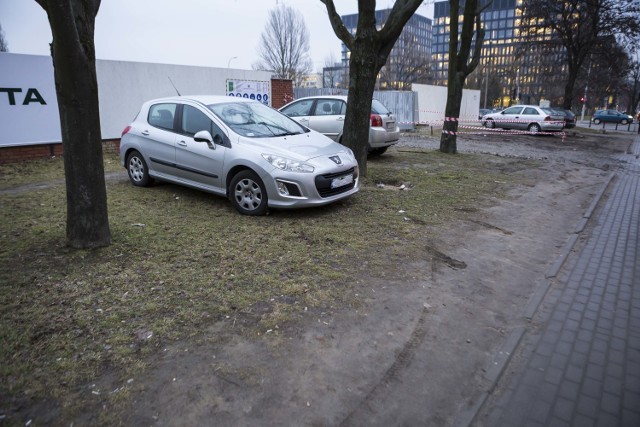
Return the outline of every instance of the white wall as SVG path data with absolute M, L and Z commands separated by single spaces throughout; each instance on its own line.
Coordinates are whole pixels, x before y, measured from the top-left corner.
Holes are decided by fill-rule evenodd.
M 418 97 L 418 114 L 417 116 L 419 124 L 442 125 L 445 115 L 444 113 L 447 99 L 447 87 L 419 84 L 412 84 L 412 91 L 416 92 Z M 463 89 L 463 94 L 460 113 L 460 121 L 477 121 L 479 112 L 480 100 L 480 90 Z
M 176 91 L 172 85 L 172 80 L 181 95 L 207 94 L 214 95 L 226 95 L 226 80 L 268 82 L 269 94 L 271 99 L 270 84 L 272 73 L 268 71 L 261 71 L 117 61 L 96 60 L 98 84 L 101 131 L 103 139 L 119 138 L 123 129 L 133 120 L 142 103 L 150 99 L 176 95 Z M 55 142 L 61 142 L 61 136 L 51 57 L 5 53 L 0 53 L 0 126 L 0 147 Z M 36 88 L 46 103 L 32 102 L 22 106 L 24 96 L 29 88 Z M 2 88 L 20 88 L 23 92 L 15 93 L 16 105 L 10 105 L 8 94 Z

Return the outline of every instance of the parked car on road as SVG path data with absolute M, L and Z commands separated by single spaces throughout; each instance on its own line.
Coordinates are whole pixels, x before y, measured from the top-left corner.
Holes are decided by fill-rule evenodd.
M 136 118 L 122 133 L 120 152 L 121 165 L 127 169 L 130 180 L 135 186 L 149 186 L 155 178 L 228 197 L 236 210 L 244 215 L 264 215 L 269 208 L 292 208 L 325 205 L 355 194 L 359 189 L 358 165 L 353 153 L 350 149 L 300 124 L 274 109 L 249 99 L 223 96 L 185 96 L 152 100 L 144 103 Z
M 343 135 L 343 129 L 347 106 L 347 96 L 313 96 L 298 99 L 280 108 L 280 111 L 305 126 L 321 133 L 337 142 L 341 142 Z M 379 101 L 373 98 L 370 117 L 369 142 L 369 155 L 382 155 L 390 146 L 399 142 L 400 132 L 395 115 Z
M 558 108 L 552 108 L 556 111 L 564 116 L 564 129 L 570 129 L 575 127 L 576 125 L 576 118 L 575 114 L 571 111 L 566 109 Z
M 625 114 L 616 110 L 606 109 L 608 110 L 597 110 L 592 119 L 594 124 L 600 124 L 601 122 L 618 123 L 625 125 L 633 122 L 633 117 L 627 114 Z
M 484 115 L 489 114 L 493 111 L 490 109 L 481 108 L 480 110 L 479 108 L 479 120 L 481 120 Z
M 543 131 L 562 131 L 564 124 L 564 115 L 561 114 L 551 109 L 530 105 L 516 105 L 507 108 L 500 112 L 488 114 L 482 117 L 482 122 L 485 127 L 490 128 L 498 127 L 504 129 L 524 130 L 533 133 L 537 133 Z

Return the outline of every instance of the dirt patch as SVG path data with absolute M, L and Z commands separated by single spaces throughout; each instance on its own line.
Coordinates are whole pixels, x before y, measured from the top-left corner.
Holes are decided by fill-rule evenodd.
M 383 277 L 370 277 L 364 272 L 354 276 L 354 303 L 306 313 L 295 324 L 283 325 L 276 331 L 266 331 L 253 337 L 236 334 L 230 320 L 214 325 L 196 340 L 182 342 L 163 349 L 146 373 L 135 379 L 130 390 L 133 403 L 127 412 L 119 414 L 119 421 L 129 425 L 294 425 L 327 426 L 450 425 L 461 410 L 471 405 L 474 394 L 486 385 L 482 374 L 507 334 L 525 321 L 519 315 L 580 218 L 609 175 L 620 164 L 616 154 L 625 152 L 633 137 L 626 135 L 589 135 L 561 141 L 555 138 L 488 139 L 479 135 L 461 141 L 459 149 L 471 145 L 473 151 L 508 157 L 543 160 L 542 165 L 518 171 L 527 180 L 489 208 L 467 209 L 468 218 L 440 228 L 432 241 L 424 242 L 424 251 L 398 263 L 396 272 L 390 271 Z M 438 143 L 424 138 L 407 137 L 397 149 Z

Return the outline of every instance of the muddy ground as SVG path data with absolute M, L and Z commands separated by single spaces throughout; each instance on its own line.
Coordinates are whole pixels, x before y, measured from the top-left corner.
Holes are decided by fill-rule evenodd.
M 554 137 L 461 135 L 458 146 L 460 152 L 480 152 L 502 157 L 540 160 L 536 166 L 519 172 L 527 182 L 511 191 L 505 200 L 495 200 L 492 207 L 471 212 L 468 219 L 436 231 L 438 237 L 424 244 L 425 252 L 395 266 L 403 273 L 371 278 L 364 273 L 354 278 L 359 305 L 329 307 L 321 312 L 309 310 L 304 318 L 294 324 L 282 326 L 278 334 L 251 338 L 233 333 L 233 318 L 215 325 L 196 340 L 180 342 L 162 350 L 149 369 L 129 383 L 130 409 L 115 416 L 124 425 L 184 426 L 189 425 L 248 426 L 452 426 L 474 404 L 479 392 L 490 386 L 483 375 L 510 331 L 527 323 L 521 313 L 582 216 L 611 173 L 619 167 L 618 154 L 627 150 L 635 135 L 610 133 L 585 136 Z M 437 140 L 408 133 L 395 150 L 413 146 L 436 147 Z M 93 413 L 76 420 L 75 425 L 90 424 L 97 419 Z

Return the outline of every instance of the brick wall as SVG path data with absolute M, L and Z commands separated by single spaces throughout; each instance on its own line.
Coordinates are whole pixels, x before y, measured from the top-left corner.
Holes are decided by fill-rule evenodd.
M 271 79 L 272 101 L 271 103 L 273 108 L 277 109 L 292 101 L 293 99 L 293 89 L 291 80 L 275 79 Z
M 51 143 L 49 144 L 29 145 L 25 146 L 5 147 L 0 148 L 0 164 L 3 164 L 50 157 L 59 156 L 63 154 L 62 143 Z M 115 139 L 111 140 L 103 140 L 103 152 L 117 154 L 119 151 L 120 139 Z

